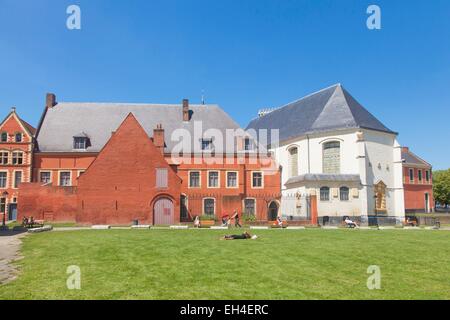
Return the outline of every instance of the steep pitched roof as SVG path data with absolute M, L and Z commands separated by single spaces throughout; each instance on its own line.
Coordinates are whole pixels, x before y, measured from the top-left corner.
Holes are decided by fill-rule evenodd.
M 405 147 L 402 147 L 402 160 L 403 158 L 405 164 L 416 165 L 431 167 L 431 164 L 430 164 L 410 151 L 409 148 Z
M 279 135 L 280 141 L 284 141 L 296 137 L 318 132 L 324 132 L 338 129 L 357 128 L 363 128 L 396 134 L 385 126 L 360 104 L 339 84 L 338 84 L 312 94 L 286 105 L 250 122 L 246 129 L 279 129 Z
M 0 127 L 2 127 L 5 122 L 12 116 L 14 115 L 16 118 L 21 124 L 23 126 L 30 136 L 34 137 L 36 133 L 36 129 L 31 125 L 20 117 L 17 113 L 15 108 L 12 108 L 11 112 L 6 116 L 2 122 L 0 122 Z
M 190 105 L 191 115 L 190 121 L 182 121 L 182 104 L 139 104 L 117 103 L 77 103 L 59 102 L 53 107 L 47 109 L 38 132 L 37 139 L 39 151 L 44 152 L 73 152 L 73 137 L 81 132 L 85 133 L 89 138 L 91 146 L 86 151 L 99 152 L 109 139 L 112 132 L 116 130 L 129 113 L 133 114 L 145 130 L 149 137 L 153 136 L 153 131 L 159 123 L 165 129 L 166 151 L 170 151 L 179 143 L 171 139 L 172 135 L 177 130 L 187 130 L 191 135 L 191 146 L 200 141 L 194 141 L 194 124 L 201 122 L 201 134 L 208 138 L 207 129 L 217 129 L 225 136 L 226 129 L 238 129 L 239 125 L 235 122 L 218 105 Z M 223 152 L 217 147 L 216 151 Z

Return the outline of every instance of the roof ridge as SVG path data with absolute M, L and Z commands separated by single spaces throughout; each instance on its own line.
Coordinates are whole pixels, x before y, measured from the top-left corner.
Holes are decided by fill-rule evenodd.
M 327 90 L 332 88 L 335 87 L 341 87 L 343 86 L 339 83 L 332 85 L 314 92 L 307 95 L 303 97 L 288 103 L 277 108 L 274 112 L 279 110 L 285 107 L 290 105 L 301 101 L 312 96 Z
M 134 106 L 174 106 L 172 107 L 178 106 L 176 107 L 183 105 L 180 103 L 167 104 L 161 103 L 143 103 L 121 102 L 75 102 L 59 101 L 57 104 L 83 105 L 81 104 L 88 105 L 113 105 Z M 204 107 L 215 107 L 213 106 L 219 107 L 219 105 L 217 104 L 200 104 L 202 103 L 195 104 L 191 104 L 190 102 L 189 106 Z

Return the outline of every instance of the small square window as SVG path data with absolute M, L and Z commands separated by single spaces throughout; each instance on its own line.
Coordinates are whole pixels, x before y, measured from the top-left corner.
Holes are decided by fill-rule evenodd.
M 71 186 L 71 172 L 67 172 L 69 171 L 65 172 L 60 172 L 60 176 L 59 183 L 60 186 Z
M 77 150 L 86 150 L 87 148 L 87 138 L 83 137 L 74 137 L 74 149 Z

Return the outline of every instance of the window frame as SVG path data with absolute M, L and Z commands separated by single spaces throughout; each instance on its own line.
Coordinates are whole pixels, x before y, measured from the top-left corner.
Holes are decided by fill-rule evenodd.
M 52 171 L 50 170 L 40 170 L 39 173 L 39 183 L 43 183 L 45 184 L 52 183 Z M 49 175 L 49 182 L 46 183 L 42 182 L 42 173 L 48 173 Z
M 422 169 L 418 169 L 418 183 L 421 184 L 423 183 L 423 171 Z
M 8 132 L 4 131 L 3 131 L 1 132 L 0 133 L 0 143 L 7 143 L 8 141 Z M 3 139 L 4 136 L 6 136 L 6 140 Z
M 244 141 L 243 147 L 244 151 L 252 151 L 254 150 L 254 146 L 253 141 L 251 138 L 247 137 L 246 138 L 245 136 Z
M 320 186 L 319 193 L 319 198 L 321 202 L 327 202 L 331 201 L 330 198 L 331 200 L 330 193 L 330 189 L 331 191 L 330 187 L 326 186 L 322 186 L 321 188 Z M 327 190 L 326 199 L 323 196 L 322 190 L 326 190 L 325 189 Z
M 5 197 L 0 197 L 0 214 L 6 215 L 4 214 L 8 213 L 6 212 L 7 204 L 7 198 Z
M 341 141 L 337 140 L 331 140 L 324 142 L 322 145 L 322 173 L 325 174 L 340 174 L 341 170 L 341 161 L 342 163 L 341 150 Z M 327 172 L 331 170 L 325 170 L 325 150 L 328 149 L 332 149 L 326 147 L 332 144 L 336 144 L 340 147 L 338 147 L 339 151 L 339 155 L 338 168 L 337 172 Z
M 256 198 L 248 197 L 241 200 L 243 201 L 242 210 L 243 214 L 248 214 L 248 212 L 246 210 L 246 201 L 248 200 L 252 200 L 254 204 L 254 211 L 253 216 L 256 217 L 257 209 L 256 210 L 257 204 Z
M 73 137 L 73 150 L 87 150 L 88 140 L 86 137 Z M 81 148 L 77 147 L 77 140 L 79 140 L 83 142 L 83 146 L 85 147 Z
M 414 183 L 415 181 L 414 170 L 415 172 L 414 168 L 409 168 L 408 171 L 409 183 Z
M 207 173 L 207 188 L 214 189 L 220 188 L 220 171 L 216 170 L 208 170 Z M 210 181 L 210 174 L 212 173 L 217 173 L 217 186 L 211 186 Z
M 212 197 L 207 197 L 202 199 L 202 215 L 205 216 L 211 216 L 215 218 L 216 216 L 216 199 Z M 207 214 L 205 210 L 206 200 L 213 200 L 213 214 Z
M 9 165 L 10 163 L 10 152 L 7 150 L 0 150 L 0 165 Z M 4 158 L 5 160 L 4 154 L 6 154 L 6 163 L 3 163 Z
M 23 165 L 25 163 L 24 160 L 25 159 L 24 154 L 25 152 L 21 150 L 13 150 L 11 153 L 11 165 Z M 22 156 L 14 158 L 14 155 L 15 154 L 19 154 Z M 17 159 L 16 163 L 14 163 L 14 159 L 16 159 Z M 17 162 L 19 162 L 18 160 L 21 159 L 20 163 Z
M 430 182 L 431 178 L 431 174 L 430 170 L 425 170 L 425 180 L 428 184 Z
M 192 170 L 188 171 L 188 188 L 201 188 L 202 183 L 201 182 L 201 171 L 199 170 Z M 191 174 L 193 173 L 198 173 L 198 186 L 193 186 L 191 183 Z
M 239 188 L 239 171 L 226 171 L 226 188 L 232 189 L 236 189 Z M 229 173 L 235 173 L 236 175 L 236 179 L 235 177 L 236 183 L 236 185 L 234 186 L 230 186 L 229 183 L 229 179 L 228 177 Z
M 23 177 L 23 170 L 14 170 L 13 173 L 13 183 L 12 188 L 14 189 L 18 189 L 20 185 L 20 184 L 24 182 Z M 16 178 L 17 180 L 16 175 L 18 173 L 20 173 L 20 177 L 21 177 L 19 184 L 17 184 Z
M 263 189 L 264 187 L 264 172 L 262 171 L 252 171 L 251 174 L 251 188 L 254 189 Z M 254 174 L 256 173 L 260 173 L 261 175 L 261 186 L 255 186 L 254 181 Z
M 72 171 L 70 170 L 59 170 L 58 173 L 58 186 L 65 187 L 69 187 L 73 186 L 72 177 Z M 69 185 L 62 185 L 61 183 L 61 179 L 62 173 L 69 173 Z
M 5 185 L 3 188 L 0 184 L 0 189 L 8 189 L 9 175 L 9 174 L 8 170 L 0 170 L 0 174 L 6 173 L 5 174 Z
M 213 139 L 209 138 L 202 138 L 200 141 L 200 146 L 202 151 L 213 151 L 214 147 L 213 149 Z M 208 142 L 209 148 L 204 148 L 204 143 L 205 143 Z
M 21 132 L 16 132 L 14 135 L 14 141 L 17 143 L 21 143 L 23 142 L 24 134 Z M 17 136 L 20 135 L 20 141 L 17 140 Z
M 346 186 L 342 186 L 340 187 L 339 188 L 339 200 L 342 201 L 350 201 L 350 188 Z M 343 190 L 345 190 L 346 188 L 346 199 L 343 199 Z

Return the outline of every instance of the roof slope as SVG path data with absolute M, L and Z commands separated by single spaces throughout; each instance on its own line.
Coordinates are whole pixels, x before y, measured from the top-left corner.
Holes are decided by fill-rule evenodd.
M 413 165 L 417 165 L 426 166 L 431 168 L 431 164 L 430 164 L 412 152 L 407 147 L 403 147 L 402 150 L 402 160 L 403 158 L 405 164 Z
M 187 122 L 182 121 L 182 104 L 165 105 L 159 104 L 132 104 L 110 103 L 71 103 L 61 102 L 52 108 L 48 108 L 39 130 L 37 138 L 39 151 L 44 152 L 73 152 L 73 137 L 79 135 L 81 131 L 90 138 L 90 146 L 87 152 L 99 152 L 111 136 L 112 132 L 116 130 L 129 113 L 133 114 L 151 138 L 156 125 L 160 123 L 165 131 L 166 151 L 170 151 L 179 143 L 171 139 L 173 133 L 178 136 L 182 131 L 174 132 L 178 129 L 185 129 L 191 134 L 191 146 L 200 141 L 194 141 L 194 125 L 198 126 L 201 120 L 201 128 L 200 135 L 208 136 L 205 131 L 209 129 L 217 129 L 225 135 L 225 129 L 239 129 L 238 125 L 218 105 L 190 105 L 191 115 L 191 120 Z M 216 151 L 222 151 L 216 146 Z M 184 137 L 178 140 L 183 141 Z
M 301 99 L 288 104 L 250 122 L 246 129 L 279 129 L 279 138 L 281 142 L 302 135 L 339 129 L 356 128 L 363 128 L 396 134 L 385 126 L 360 104 L 339 84 L 338 84 L 307 96 Z

